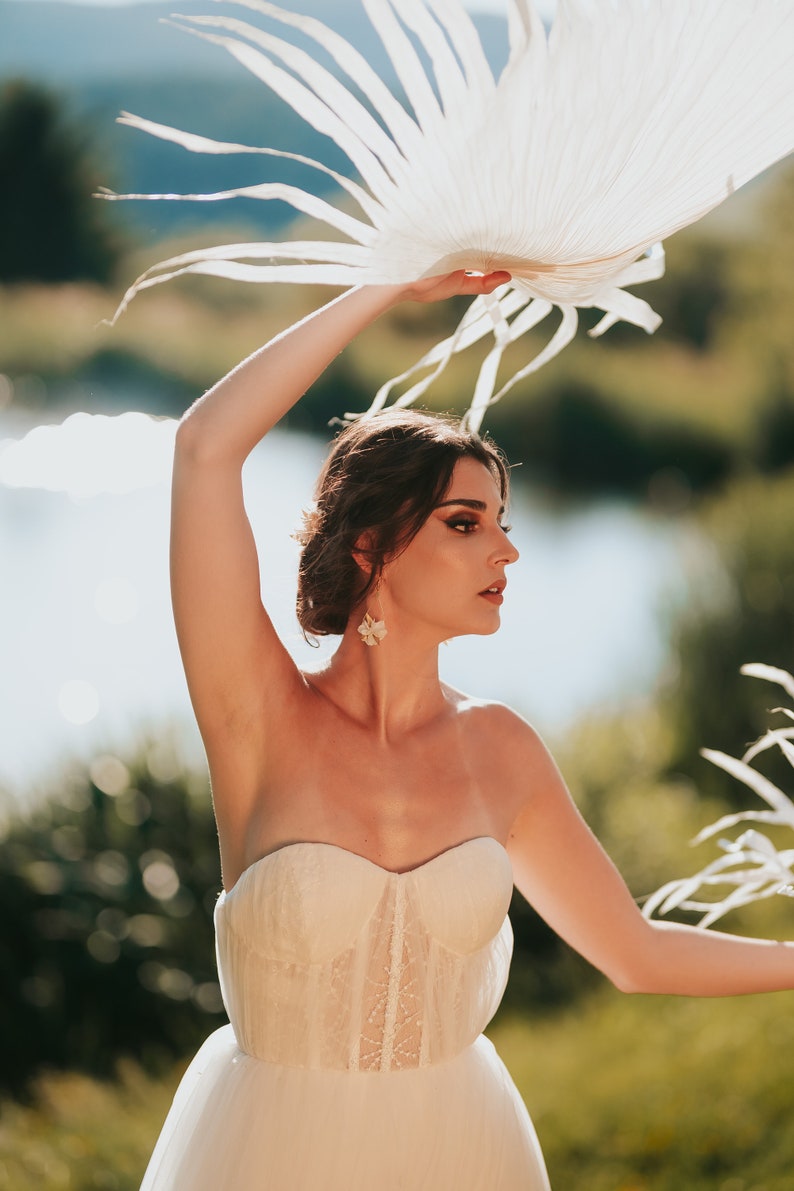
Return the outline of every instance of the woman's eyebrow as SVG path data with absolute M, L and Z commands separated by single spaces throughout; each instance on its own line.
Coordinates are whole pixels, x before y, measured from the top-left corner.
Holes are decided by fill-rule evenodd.
M 468 498 L 459 498 L 440 502 L 437 508 L 441 508 L 449 506 L 463 506 L 481 512 L 487 512 L 487 505 L 484 501 Z M 499 510 L 499 516 L 503 515 L 505 511 L 504 505 Z

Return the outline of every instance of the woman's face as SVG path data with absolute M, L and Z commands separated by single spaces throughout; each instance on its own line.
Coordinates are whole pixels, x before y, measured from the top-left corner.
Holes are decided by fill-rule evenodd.
M 380 599 L 390 632 L 402 623 L 418 629 L 423 627 L 439 641 L 465 634 L 491 634 L 499 628 L 501 605 L 506 584 L 505 567 L 519 558 L 503 527 L 504 511 L 499 487 L 488 469 L 476 459 L 465 457 L 456 464 L 448 490 L 407 548 L 383 568 Z

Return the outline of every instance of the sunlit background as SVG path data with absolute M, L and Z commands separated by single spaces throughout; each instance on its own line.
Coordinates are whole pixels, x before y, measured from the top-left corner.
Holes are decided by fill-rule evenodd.
M 220 880 L 206 775 L 177 651 L 168 596 L 169 485 L 175 423 L 184 409 L 232 364 L 331 295 L 319 289 L 240 287 L 195 278 L 140 295 L 114 327 L 107 325 L 127 284 L 153 261 L 199 243 L 282 235 L 289 215 L 280 204 L 104 204 L 90 196 L 101 185 L 122 192 L 210 190 L 292 173 L 267 161 L 199 159 L 113 123 L 120 109 L 227 140 L 292 148 L 343 170 L 347 164 L 220 52 L 159 23 L 169 4 L 0 0 L 0 794 L 4 931 L 0 933 L 1 1187 L 135 1189 L 182 1065 L 203 1035 L 224 1020 L 212 955 L 211 915 Z M 783 164 L 668 246 L 668 276 L 643 293 L 665 318 L 655 337 L 620 326 L 596 343 L 581 335 L 566 353 L 494 409 L 485 423 L 515 462 L 512 525 L 521 560 L 511 569 L 500 634 L 453 642 L 442 650 L 442 675 L 456 686 L 513 704 L 548 736 L 583 809 L 638 897 L 687 870 L 686 841 L 723 809 L 749 806 L 750 797 L 698 757 L 704 744 L 736 753 L 762 731 L 781 696 L 738 676 L 741 663 L 760 660 L 792 669 L 794 640 L 794 174 Z M 494 1033 L 540 1130 L 555 1187 L 610 1191 L 791 1191 L 790 1003 L 768 998 L 716 1007 L 664 1000 L 625 1006 L 517 900 L 513 910 L 517 950 L 507 1001 Z M 263 565 L 262 593 L 281 635 L 302 667 L 313 668 L 335 644 L 307 645 L 295 621 L 296 529 L 327 446 L 330 418 L 366 405 L 378 384 L 421 355 L 457 318 L 457 310 L 400 310 L 363 335 L 245 465 L 245 498 Z M 293 8 L 323 16 L 360 44 L 389 77 L 356 0 L 306 0 Z M 506 53 L 503 3 L 471 0 L 484 45 L 497 69 Z M 431 400 L 446 410 L 467 397 L 477 360 L 455 363 Z M 726 923 L 753 932 L 791 935 L 789 902 Z
M 4 487 L 0 527 L 5 576 L 0 615 L 0 646 L 5 663 L 0 691 L 0 717 L 5 735 L 0 774 L 6 786 L 23 793 L 69 755 L 88 757 L 98 748 L 129 749 L 141 730 L 174 723 L 193 756 L 198 753 L 170 615 L 167 563 L 170 471 L 175 421 L 132 412 L 114 415 L 73 413 L 58 423 L 23 429 L 30 419 L 16 416 L 12 407 L 0 415 L 0 483 Z M 451 683 L 524 707 L 546 731 L 560 733 L 587 709 L 643 695 L 651 688 L 667 658 L 661 611 L 682 600 L 690 571 L 702 567 L 704 544 L 695 529 L 636 511 L 624 502 L 604 501 L 562 512 L 526 492 L 518 481 L 512 514 L 514 540 L 523 558 L 511 571 L 501 633 L 494 639 L 457 640 L 444 650 L 443 672 Z M 312 668 L 334 643 L 314 651 L 303 641 L 293 613 L 297 548 L 290 536 L 309 497 L 324 452 L 321 439 L 279 432 L 255 451 L 246 471 L 246 495 L 265 571 L 264 594 L 280 632 L 301 664 Z
M 0 406 L 0 529 L 5 578 L 0 597 L 0 645 L 5 663 L 0 680 L 0 716 L 5 738 L 0 757 L 0 784 L 22 796 L 67 756 L 88 757 L 98 748 L 126 750 L 141 732 L 173 724 L 190 757 L 199 755 L 171 625 L 166 566 L 169 476 L 174 421 L 130 412 L 157 406 L 162 377 L 130 378 L 117 359 L 114 377 L 84 380 L 31 373 L 4 377 Z M 636 507 L 620 497 L 561 507 L 519 482 L 513 519 L 522 561 L 512 574 L 503 632 L 494 642 L 458 641 L 444 653 L 444 672 L 449 681 L 520 706 L 544 732 L 558 736 L 588 709 L 646 695 L 667 665 L 664 615 L 685 597 L 688 580 L 709 552 L 696 529 Z M 321 437 L 292 434 L 265 444 L 254 454 L 247 472 L 249 503 L 262 555 L 267 558 L 265 596 L 282 634 L 304 666 L 319 661 L 300 638 L 292 610 L 296 549 L 288 536 L 310 494 L 323 449 Z M 152 165 L 119 154 L 139 146 L 140 137 L 108 126 L 116 96 L 123 105 L 124 86 L 111 87 L 96 50 L 85 44 L 92 14 L 82 6 L 36 0 L 23 14 L 18 43 L 18 64 L 41 68 L 51 52 L 58 73 L 70 70 L 40 14 L 54 14 L 65 31 L 79 28 L 88 72 L 64 81 L 64 98 L 77 107 L 91 95 L 91 123 L 111 154 L 111 171 L 146 172 Z M 177 101 L 184 107 L 195 69 L 226 66 L 223 59 L 168 29 L 175 61 L 186 77 Z M 140 43 L 139 75 L 147 69 L 146 47 L 158 41 L 152 1 L 135 6 L 97 5 L 133 14 Z M 126 334 L 86 322 L 81 329 L 87 351 L 101 357 L 117 351 Z M 136 221 L 164 218 L 196 221 L 195 210 L 161 203 L 155 213 L 138 205 L 119 216 Z M 489 15 L 491 40 L 504 36 L 503 5 L 481 0 L 470 8 Z M 16 74 L 13 42 L 0 52 L 6 75 Z M 19 21 L 21 5 L 5 0 L 4 15 Z M 110 416 L 69 411 L 108 405 Z M 141 87 L 126 50 L 131 90 Z M 201 393 L 184 386 L 180 405 Z M 141 89 L 140 99 L 163 86 L 159 81 Z M 111 289 L 103 314 L 110 315 L 116 296 Z M 148 228 L 136 227 L 138 242 L 146 242 Z M 145 145 L 159 159 L 160 145 Z M 167 335 L 158 348 L 167 355 Z M 123 52 L 112 40 L 110 53 Z

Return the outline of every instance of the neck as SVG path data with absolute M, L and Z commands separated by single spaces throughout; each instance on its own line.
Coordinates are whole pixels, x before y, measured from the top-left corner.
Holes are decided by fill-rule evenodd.
M 367 646 L 356 629 L 361 619 L 353 617 L 338 648 L 326 669 L 316 676 L 317 684 L 346 714 L 368 728 L 386 743 L 435 718 L 444 707 L 445 699 L 438 674 L 438 642 L 421 642 L 414 633 L 401 633 L 396 626 L 390 626 L 388 635 L 377 645 Z

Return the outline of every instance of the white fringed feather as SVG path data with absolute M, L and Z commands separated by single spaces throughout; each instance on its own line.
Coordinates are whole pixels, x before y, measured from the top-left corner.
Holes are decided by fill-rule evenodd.
M 701 914 L 700 926 L 708 927 L 731 910 L 779 894 L 794 896 L 794 847 L 780 850 L 758 829 L 745 830 L 736 840 L 719 839 L 723 854 L 692 876 L 671 881 L 653 893 L 644 903 L 643 912 L 649 919 L 655 912 L 664 915 L 677 908 Z M 767 809 L 749 810 L 726 815 L 700 832 L 692 842 L 698 844 L 739 823 L 752 822 L 794 829 L 794 804 L 788 796 L 750 764 L 758 754 L 777 747 L 794 769 L 794 723 L 793 726 L 770 729 L 740 759 L 712 750 L 702 750 L 703 756 L 748 786 L 766 803 Z M 783 670 L 762 664 L 742 666 L 742 674 L 778 683 L 794 700 L 794 677 Z M 693 895 L 727 885 L 730 891 L 719 900 L 698 900 Z M 794 709 L 776 708 L 778 712 L 794 722 Z
M 568 345 L 577 330 L 577 308 L 596 307 L 605 313 L 592 336 L 623 319 L 653 333 L 660 321 L 649 305 L 624 287 L 660 277 L 665 269 L 661 240 L 712 210 L 736 189 L 794 149 L 794 6 L 790 0 L 561 0 L 548 36 L 531 0 L 507 0 L 510 60 L 496 81 L 471 19 L 458 0 L 360 0 L 390 59 L 411 110 L 406 110 L 353 47 L 324 24 L 261 0 L 236 0 L 237 4 L 307 36 L 337 63 L 333 74 L 286 38 L 226 15 L 180 16 L 181 27 L 223 48 L 345 152 L 360 180 L 349 180 L 316 161 L 299 158 L 333 179 L 358 205 L 361 216 L 351 215 L 294 186 L 270 183 L 211 194 L 106 197 L 178 198 L 208 201 L 237 196 L 281 200 L 348 237 L 346 241 L 233 244 L 186 253 L 154 266 L 131 286 L 121 307 L 139 290 L 187 272 L 254 282 L 325 283 L 338 286 L 408 282 L 462 268 L 478 272 L 508 269 L 514 279 L 490 296 L 475 299 L 454 334 L 379 392 L 371 409 L 383 407 L 394 385 L 424 373 L 397 402 L 410 405 L 455 354 L 492 332 L 494 341 L 475 388 L 467 423 L 477 430 L 486 407 Z M 562 313 L 559 326 L 545 349 L 496 391 L 496 378 L 503 351 L 556 308 Z M 215 141 L 125 114 L 121 121 L 196 152 L 291 154 Z

